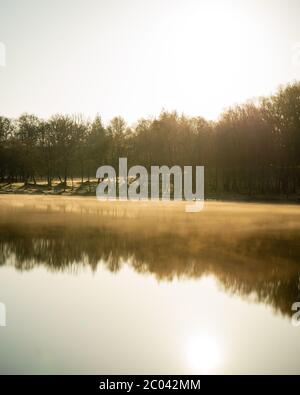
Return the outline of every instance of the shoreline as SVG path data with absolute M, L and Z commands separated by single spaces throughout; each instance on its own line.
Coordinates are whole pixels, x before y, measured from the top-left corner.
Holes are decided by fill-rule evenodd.
M 39 185 L 34 186 L 32 185 L 20 187 L 14 189 L 2 188 L 0 185 L 0 196 L 13 195 L 56 197 L 76 197 L 87 198 L 96 197 L 96 188 L 95 183 L 91 183 L 89 188 L 87 182 L 77 187 L 71 188 L 70 186 L 63 188 L 55 186 L 51 190 L 47 187 Z M 287 197 L 275 195 L 273 196 L 267 196 L 255 195 L 251 196 L 234 194 L 223 194 L 216 197 L 209 194 L 205 197 L 205 201 L 220 202 L 243 203 L 260 203 L 264 204 L 268 203 L 273 204 L 291 204 L 300 205 L 300 196 L 295 195 Z

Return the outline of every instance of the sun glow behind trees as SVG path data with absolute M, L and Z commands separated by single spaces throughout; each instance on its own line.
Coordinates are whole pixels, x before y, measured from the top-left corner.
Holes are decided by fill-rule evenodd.
M 300 116 L 300 84 L 296 83 L 278 91 L 276 95 L 264 99 L 258 104 L 250 103 L 235 107 L 222 114 L 219 121 L 214 123 L 199 117 L 188 117 L 174 113 L 162 112 L 157 119 L 142 119 L 132 127 L 128 127 L 122 118 L 116 117 L 105 127 L 99 116 L 91 123 L 78 116 L 56 115 L 47 120 L 42 120 L 33 115 L 24 114 L 16 120 L 0 117 L 0 178 L 2 182 L 35 182 L 39 178 L 47 179 L 49 189 L 53 179 L 60 179 L 66 188 L 67 181 L 76 177 L 86 178 L 95 177 L 96 169 L 102 165 L 109 165 L 117 168 L 120 157 L 128 157 L 128 166 L 140 165 L 150 171 L 151 166 L 205 166 L 205 196 L 220 197 L 220 192 L 249 195 L 292 195 L 296 198 L 300 184 L 299 164 L 300 142 L 299 130 Z
M 15 117 L 24 112 L 34 113 L 41 117 L 47 118 L 56 113 L 83 113 L 93 118 L 99 111 L 105 122 L 117 114 L 132 122 L 142 117 L 159 114 L 163 108 L 169 111 L 175 110 L 190 115 L 201 115 L 208 119 L 216 119 L 223 109 L 252 97 L 271 94 L 280 85 L 300 78 L 300 66 L 293 66 L 293 45 L 300 41 L 300 27 L 298 19 L 300 8 L 299 0 L 265 0 L 108 0 L 64 0 L 26 1 L 0 0 L 0 40 L 7 48 L 6 67 L 0 68 L 0 106 L 2 115 Z

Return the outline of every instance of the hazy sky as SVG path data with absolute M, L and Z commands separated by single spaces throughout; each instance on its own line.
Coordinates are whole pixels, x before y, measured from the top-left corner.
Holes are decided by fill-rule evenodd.
M 98 111 L 105 121 L 116 115 L 122 115 L 129 123 L 143 116 L 157 115 L 162 108 L 184 112 L 189 115 L 202 115 L 208 118 L 216 118 L 225 107 L 252 97 L 271 93 L 281 84 L 300 77 L 300 0 L 295 0 L 0 0 L 0 41 L 6 46 L 6 67 L 0 66 L 0 115 L 17 116 L 23 112 L 32 112 L 44 117 L 57 113 L 83 113 L 92 118 Z

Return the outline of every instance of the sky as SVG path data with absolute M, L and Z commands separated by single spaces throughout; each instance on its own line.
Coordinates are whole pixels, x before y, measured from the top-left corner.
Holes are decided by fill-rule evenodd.
M 46 118 L 56 113 L 72 114 L 81 113 L 92 119 L 98 112 L 105 122 L 117 115 L 123 116 L 129 124 L 143 117 L 156 116 L 164 109 L 216 119 L 225 108 L 252 98 L 273 93 L 281 85 L 300 78 L 300 0 L 25 0 L 0 0 L 0 115 L 15 117 L 27 112 Z

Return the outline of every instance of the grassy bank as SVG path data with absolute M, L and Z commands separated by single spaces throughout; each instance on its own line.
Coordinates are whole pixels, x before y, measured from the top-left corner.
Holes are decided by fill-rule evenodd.
M 87 181 L 82 183 L 81 180 L 75 180 L 66 184 L 58 181 L 52 183 L 51 187 L 48 186 L 46 182 L 30 183 L 26 184 L 22 183 L 0 183 L 0 194 L 18 194 L 41 195 L 62 195 L 66 196 L 70 195 L 83 196 L 94 196 L 96 192 L 97 181 Z
M 95 196 L 96 194 L 97 180 L 93 179 L 93 180 L 83 182 L 78 179 L 74 179 L 73 182 L 68 182 L 66 185 L 58 180 L 53 182 L 51 187 L 48 186 L 46 182 L 40 181 L 42 182 L 24 184 L 20 182 L 12 183 L 0 183 L 0 194 L 20 194 L 31 195 L 78 196 Z M 216 196 L 215 193 L 210 193 L 206 191 L 205 196 L 206 200 L 234 201 L 249 202 L 257 202 L 300 203 L 300 194 L 282 195 L 268 195 L 254 194 L 250 196 L 246 194 L 241 194 L 223 193 Z

